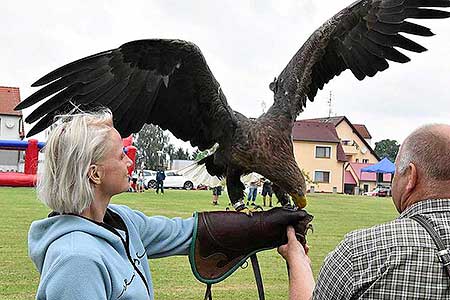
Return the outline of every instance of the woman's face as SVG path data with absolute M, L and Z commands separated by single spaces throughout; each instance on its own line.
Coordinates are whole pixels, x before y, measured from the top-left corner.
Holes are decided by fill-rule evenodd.
M 109 149 L 106 153 L 104 158 L 97 164 L 101 169 L 102 176 L 101 177 L 101 182 L 98 186 L 100 192 L 104 195 L 108 197 L 127 191 L 129 187 L 128 176 L 128 167 L 132 165 L 132 162 L 124 152 L 122 140 L 116 129 L 112 128 L 110 132 Z

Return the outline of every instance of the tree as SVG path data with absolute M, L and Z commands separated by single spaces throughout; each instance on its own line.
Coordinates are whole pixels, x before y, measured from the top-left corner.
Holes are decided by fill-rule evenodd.
M 188 160 L 190 159 L 190 155 L 187 149 L 185 151 L 183 148 L 179 147 L 173 154 L 173 156 L 171 156 L 171 160 Z
M 157 169 L 161 165 L 165 165 L 165 154 L 174 149 L 173 145 L 169 144 L 169 135 L 164 132 L 160 127 L 153 125 L 149 124 L 145 124 L 139 133 L 135 134 L 135 145 L 137 149 L 136 162 L 136 167 L 140 168 L 143 162 L 146 168 L 151 169 Z
M 375 143 L 375 148 L 374 150 L 377 155 L 381 158 L 387 157 L 391 162 L 394 162 L 398 153 L 400 146 L 400 144 L 395 140 L 385 139 Z

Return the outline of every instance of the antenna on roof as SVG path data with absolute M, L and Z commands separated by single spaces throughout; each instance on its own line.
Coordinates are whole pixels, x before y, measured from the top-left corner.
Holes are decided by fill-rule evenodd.
M 332 91 L 330 91 L 330 93 L 328 103 L 329 108 L 328 111 L 328 118 L 331 118 L 332 116 Z
M 261 102 L 262 113 L 264 114 L 266 111 L 266 106 L 267 108 L 266 103 L 263 99 Z

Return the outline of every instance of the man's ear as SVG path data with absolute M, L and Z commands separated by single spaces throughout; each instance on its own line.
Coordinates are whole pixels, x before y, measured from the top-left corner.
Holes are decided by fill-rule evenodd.
M 406 174 L 407 178 L 407 183 L 405 187 L 405 195 L 408 197 L 412 194 L 416 187 L 418 182 L 418 174 L 416 166 L 412 163 L 410 163 L 408 167 L 408 174 Z
M 89 168 L 88 173 L 89 181 L 92 183 L 97 185 L 101 183 L 101 179 L 102 177 L 100 173 L 100 171 L 97 165 L 91 165 Z

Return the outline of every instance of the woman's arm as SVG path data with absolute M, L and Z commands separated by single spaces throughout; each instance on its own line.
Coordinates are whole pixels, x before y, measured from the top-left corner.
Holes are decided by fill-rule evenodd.
M 289 268 L 289 300 L 302 300 L 311 299 L 315 284 L 309 258 L 307 255 L 308 247 L 303 248 L 296 238 L 294 228 L 288 225 L 287 231 L 288 243 L 279 247 L 278 251 L 288 264 Z
M 192 217 L 187 219 L 175 218 L 169 218 L 161 216 L 155 216 L 149 217 L 138 211 L 133 211 L 133 223 L 136 224 L 143 244 L 146 250 L 147 256 L 150 258 L 164 257 L 174 255 L 188 255 L 194 227 L 194 220 Z

